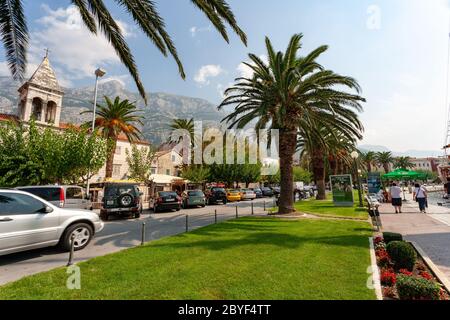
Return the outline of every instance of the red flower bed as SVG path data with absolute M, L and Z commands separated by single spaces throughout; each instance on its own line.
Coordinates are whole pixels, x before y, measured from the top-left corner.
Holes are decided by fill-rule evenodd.
M 416 263 L 413 270 L 401 269 L 396 272 L 393 267 L 395 261 L 392 260 L 385 248 L 386 246 L 382 237 L 374 237 L 375 252 L 378 265 L 381 271 L 380 274 L 380 280 L 382 287 L 382 291 L 383 297 L 390 299 L 431 299 L 450 300 L 449 293 L 443 288 L 438 292 L 434 291 L 434 295 L 427 296 L 430 290 L 435 290 L 437 286 L 442 286 L 435 278 L 428 267 L 421 258 Z
M 396 282 L 396 273 L 388 270 L 382 272 L 380 278 L 381 284 L 389 287 L 394 286 Z

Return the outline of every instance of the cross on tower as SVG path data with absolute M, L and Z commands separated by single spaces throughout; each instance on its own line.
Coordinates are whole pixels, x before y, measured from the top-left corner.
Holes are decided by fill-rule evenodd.
M 50 50 L 47 48 L 45 50 L 45 57 L 48 58 Z

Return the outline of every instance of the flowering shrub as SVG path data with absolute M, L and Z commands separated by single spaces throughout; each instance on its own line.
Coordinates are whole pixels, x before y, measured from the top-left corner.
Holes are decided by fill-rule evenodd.
M 394 272 L 388 271 L 383 271 L 381 274 L 380 278 L 381 284 L 387 286 L 391 286 L 395 285 L 396 281 L 396 275 Z
M 416 263 L 416 266 L 415 266 L 418 271 L 427 271 L 427 269 L 426 265 L 422 262 L 421 263 L 420 261 Z
M 374 244 L 376 245 L 385 241 L 383 239 L 381 236 L 377 236 L 379 237 L 374 238 Z
M 427 280 L 432 280 L 433 278 L 433 276 L 427 272 L 425 271 L 423 271 L 418 274 L 423 278 Z
M 377 261 L 378 265 L 383 268 L 387 267 L 391 265 L 391 260 L 389 255 L 386 250 L 382 249 L 376 251 Z
M 384 287 L 382 292 L 384 297 L 395 299 L 396 297 L 396 292 L 394 287 Z
M 437 283 L 418 277 L 412 277 L 403 275 L 399 275 L 397 279 L 397 291 L 399 296 L 401 300 L 439 300 L 441 297 L 441 287 Z
M 412 276 L 413 274 L 413 272 L 408 271 L 410 270 L 405 269 L 401 269 L 400 271 L 399 269 L 399 273 L 400 273 L 407 276 Z

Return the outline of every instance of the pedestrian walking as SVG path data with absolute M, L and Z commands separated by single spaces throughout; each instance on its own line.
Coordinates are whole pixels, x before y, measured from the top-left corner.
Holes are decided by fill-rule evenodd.
M 413 197 L 416 202 L 418 202 L 420 211 L 422 213 L 426 213 L 427 203 L 427 193 L 425 189 L 419 184 L 417 184 L 416 183 L 414 192 Z
M 401 193 L 402 195 L 402 190 L 396 183 L 392 183 L 389 194 L 390 194 L 391 202 L 395 209 L 395 213 L 402 213 L 401 208 L 402 210 L 402 200 Z

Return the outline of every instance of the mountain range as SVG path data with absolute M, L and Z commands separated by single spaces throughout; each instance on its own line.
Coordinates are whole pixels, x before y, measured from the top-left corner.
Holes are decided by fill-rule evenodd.
M 360 145 L 358 148 L 360 151 L 365 152 L 371 151 L 376 152 L 392 152 L 393 156 L 398 157 L 407 156 L 415 158 L 438 157 L 443 155 L 443 151 L 433 150 L 408 150 L 404 152 L 401 152 L 393 151 L 388 148 L 384 146 L 378 145 Z
M 147 106 L 138 93 L 131 92 L 120 82 L 116 80 L 110 80 L 99 85 L 99 98 L 106 96 L 113 98 L 117 96 L 135 102 L 138 108 L 142 113 L 144 117 L 142 131 L 144 138 L 152 143 L 157 144 L 167 140 L 170 133 L 169 126 L 173 119 L 188 119 L 193 118 L 197 121 L 203 121 L 204 126 L 214 124 L 219 122 L 224 118 L 225 113 L 217 110 L 217 106 L 203 99 L 182 96 L 165 93 L 147 93 L 148 102 Z M 81 112 L 91 109 L 94 92 L 94 87 L 84 87 L 82 88 L 63 88 L 64 93 L 63 105 L 61 115 L 61 122 L 80 124 L 89 121 L 91 117 L 89 114 L 80 115 Z M 0 113 L 17 114 L 17 105 L 19 84 L 12 81 L 10 77 L 0 77 Z M 103 100 L 99 100 L 100 105 Z

